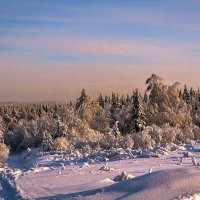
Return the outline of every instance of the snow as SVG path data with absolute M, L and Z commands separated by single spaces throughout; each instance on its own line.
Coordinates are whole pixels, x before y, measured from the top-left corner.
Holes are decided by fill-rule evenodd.
M 196 144 L 196 146 L 192 148 L 186 145 L 174 148 L 173 152 L 169 147 L 163 148 L 159 147 L 151 150 L 135 151 L 116 150 L 104 152 L 97 152 L 83 157 L 79 151 L 81 156 L 64 155 L 60 152 L 48 153 L 42 153 L 37 149 L 30 150 L 21 154 L 10 156 L 7 161 L 5 169 L 0 169 L 0 199 L 62 199 L 115 199 L 146 199 L 150 200 L 157 199 L 191 199 L 199 195 L 196 194 L 200 192 L 200 166 L 197 164 L 200 160 L 199 148 L 200 144 Z M 120 177 L 123 173 L 132 179 L 119 182 L 115 182 L 115 177 Z M 184 157 L 188 153 L 194 157 Z
M 103 199 L 132 199 L 136 200 L 147 199 L 149 200 L 162 199 L 162 200 L 175 198 L 187 192 L 194 193 L 199 190 L 200 178 L 200 171 L 196 169 L 171 169 L 169 170 L 164 170 L 155 172 L 148 174 L 129 180 L 125 182 L 122 182 L 103 188 L 103 192 L 96 190 L 94 195 L 94 190 L 81 193 L 74 195 L 80 195 L 84 198 L 81 199 L 94 199 L 98 200 Z M 73 197 L 73 194 L 70 196 Z

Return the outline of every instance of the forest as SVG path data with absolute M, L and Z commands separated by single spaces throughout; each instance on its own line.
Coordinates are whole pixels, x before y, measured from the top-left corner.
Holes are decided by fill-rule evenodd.
M 107 150 L 116 148 L 131 149 L 138 149 L 153 148 L 159 146 L 163 146 L 169 143 L 181 144 L 199 140 L 200 138 L 200 90 L 188 89 L 186 84 L 182 90 L 180 88 L 180 83 L 176 82 L 171 85 L 165 85 L 162 78 L 153 73 L 146 81 L 146 90 L 143 95 L 138 89 L 134 89 L 132 95 L 122 96 L 116 93 L 112 93 L 111 96 L 103 96 L 101 93 L 97 99 L 92 99 L 87 90 L 83 89 L 80 96 L 76 102 L 60 103 L 0 103 L 0 164 L 4 162 L 9 153 L 18 153 L 31 148 L 41 148 L 42 151 L 53 151 L 72 152 L 78 149 L 87 154 L 102 150 Z

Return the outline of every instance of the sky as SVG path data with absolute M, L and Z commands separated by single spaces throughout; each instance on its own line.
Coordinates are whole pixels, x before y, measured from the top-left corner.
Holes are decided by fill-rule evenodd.
M 75 100 L 80 94 L 81 88 L 86 88 L 95 99 L 99 93 L 109 94 L 113 91 L 121 94 L 132 93 L 134 88 L 138 88 L 142 91 L 146 89 L 145 81 L 153 73 L 162 76 L 166 83 L 171 84 L 176 81 L 186 84 L 195 88 L 200 85 L 200 0 L 103 0 L 36 0 L 32 1 L 24 0 L 0 0 L 0 101 L 64 101 Z

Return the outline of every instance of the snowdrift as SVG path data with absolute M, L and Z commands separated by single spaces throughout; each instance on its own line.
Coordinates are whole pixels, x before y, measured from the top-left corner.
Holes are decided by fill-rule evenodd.
M 173 199 L 184 195 L 188 193 L 194 194 L 200 192 L 200 168 L 195 168 L 189 169 L 174 169 L 158 171 L 148 174 L 134 178 L 130 180 L 114 184 L 110 186 L 105 187 L 93 190 L 86 191 L 78 193 L 69 194 L 65 195 L 58 195 L 46 198 L 37 198 L 40 199 L 85 199 L 89 200 L 91 199 L 100 200 L 104 199 L 105 200 L 117 199 L 138 200 L 154 200 L 158 199 L 166 200 Z

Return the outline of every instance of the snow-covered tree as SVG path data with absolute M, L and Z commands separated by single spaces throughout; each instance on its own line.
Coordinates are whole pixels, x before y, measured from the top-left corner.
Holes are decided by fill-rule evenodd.
M 67 125 L 62 122 L 59 120 L 57 122 L 57 132 L 55 134 L 55 138 L 60 137 L 66 137 L 67 135 L 68 129 Z
M 145 104 L 146 103 L 147 105 L 148 101 L 148 98 L 147 91 L 145 91 L 143 100 Z
M 116 121 L 111 130 L 111 133 L 116 137 L 120 136 L 120 133 L 118 125 L 119 121 Z
M 131 98 L 127 93 L 126 100 L 126 104 L 129 105 L 131 104 Z
M 5 144 L 1 143 L 0 144 L 0 167 L 3 167 L 5 163 L 6 159 L 7 158 L 9 154 L 9 150 L 7 146 Z
M 134 90 L 133 97 L 133 103 L 131 115 L 131 121 L 130 132 L 136 132 L 141 131 L 145 128 L 146 124 L 145 119 L 146 121 L 146 116 L 144 111 L 142 98 L 141 95 L 137 89 L 135 92 Z
M 90 127 L 95 130 L 100 131 L 98 132 L 105 133 L 107 130 L 108 132 L 109 126 L 106 110 L 99 106 L 99 108 L 97 105 L 96 111 L 90 122 Z
M 53 144 L 53 140 L 51 135 L 48 131 L 44 131 L 43 134 L 42 147 L 43 151 L 47 151 L 52 150 Z
M 185 84 L 182 96 L 182 98 L 188 105 L 190 102 L 190 94 L 188 90 L 186 85 Z
M 111 127 L 116 123 L 114 122 L 119 121 L 119 115 L 121 104 L 120 105 L 119 95 L 114 93 L 112 93 L 111 103 L 110 114 L 110 127 Z
M 105 101 L 101 93 L 98 98 L 98 102 L 101 107 L 104 108 L 105 104 Z
M 87 92 L 86 89 L 83 89 L 81 93 L 81 95 L 79 99 L 77 101 L 75 108 L 81 119 L 87 121 L 85 122 L 90 123 L 92 117 L 95 111 L 95 109 L 98 103 L 96 101 L 95 103 L 93 102 L 91 97 L 90 96 Z
M 162 82 L 162 78 L 154 74 L 149 78 L 147 79 L 146 83 L 148 84 L 147 89 L 147 91 L 150 91 L 149 98 L 147 114 L 148 124 L 153 124 L 153 123 L 158 125 L 161 126 L 166 123 L 168 123 L 173 126 L 177 126 L 184 127 L 189 124 L 191 123 L 190 111 L 190 107 L 187 106 L 181 98 L 179 98 L 179 83 L 175 82 L 174 84 L 170 86 L 166 85 Z
M 90 96 L 87 92 L 86 89 L 83 89 L 81 93 L 81 95 L 77 101 L 75 106 L 76 110 L 80 111 L 79 110 L 84 106 L 88 106 L 91 105 L 92 101 Z
M 4 132 L 3 123 L 3 119 L 0 115 L 0 143 L 4 143 Z

